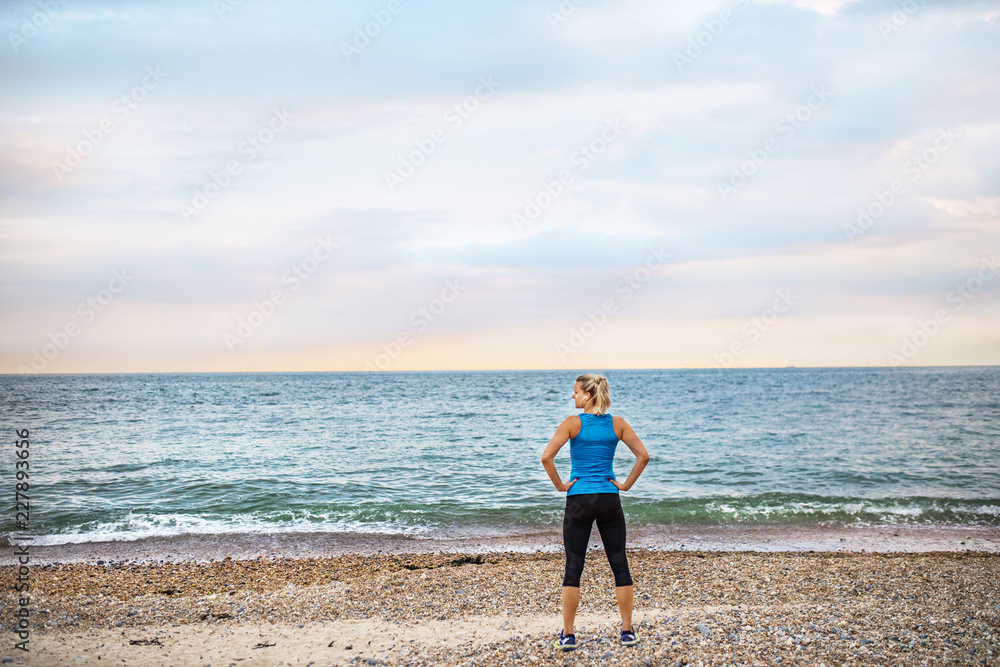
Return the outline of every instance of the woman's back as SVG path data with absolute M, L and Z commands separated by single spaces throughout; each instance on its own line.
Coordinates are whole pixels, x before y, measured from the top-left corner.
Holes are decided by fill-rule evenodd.
M 613 427 L 613 416 L 609 413 L 598 415 L 584 412 L 579 415 L 581 426 L 576 436 L 570 439 L 571 477 L 578 480 L 567 490 L 567 495 L 598 493 L 619 493 L 618 488 L 608 480 L 615 479 L 613 468 L 613 460 L 619 439 Z
M 541 462 L 556 489 L 567 494 L 563 520 L 563 539 L 566 551 L 566 564 L 562 585 L 563 628 L 555 645 L 563 651 L 576 648 L 573 624 L 579 602 L 580 582 L 593 524 L 596 520 L 610 566 L 615 578 L 615 594 L 622 617 L 621 644 L 629 647 L 637 642 L 631 620 L 633 605 L 633 585 L 626 554 L 626 525 L 619 492 L 630 489 L 649 460 L 649 456 L 637 435 L 623 418 L 609 415 L 610 399 L 607 377 L 585 373 L 574 381 L 572 397 L 576 408 L 584 410 L 580 415 L 564 418 L 542 454 Z M 636 462 L 623 484 L 614 477 L 613 460 L 619 439 L 636 455 Z M 556 454 L 567 442 L 571 443 L 571 480 L 563 482 L 554 463 Z

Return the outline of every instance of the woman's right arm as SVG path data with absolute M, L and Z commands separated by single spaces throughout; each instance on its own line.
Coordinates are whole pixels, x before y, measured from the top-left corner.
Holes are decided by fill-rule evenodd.
M 572 421 L 578 417 L 567 417 L 559 426 L 542 454 L 541 461 L 553 484 L 561 492 L 565 492 L 574 484 L 576 480 L 572 480 L 564 484 L 559 476 L 554 463 L 554 459 L 559 450 L 566 442 L 570 440 Z
M 627 491 L 633 486 L 650 459 L 648 452 L 641 441 L 632 428 L 624 418 L 618 417 L 621 421 L 622 431 L 620 440 L 626 444 L 636 457 L 636 461 L 628 477 L 624 483 L 619 483 L 615 480 L 608 480 L 621 490 Z

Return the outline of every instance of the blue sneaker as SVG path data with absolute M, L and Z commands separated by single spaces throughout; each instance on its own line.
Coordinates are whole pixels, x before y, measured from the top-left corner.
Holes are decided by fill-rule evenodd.
M 637 644 L 637 639 L 633 628 L 629 630 L 621 630 L 621 644 L 624 646 L 631 646 Z
M 565 651 L 575 650 L 576 646 L 575 634 L 564 635 L 563 630 L 560 630 L 560 638 L 553 644 L 558 648 Z

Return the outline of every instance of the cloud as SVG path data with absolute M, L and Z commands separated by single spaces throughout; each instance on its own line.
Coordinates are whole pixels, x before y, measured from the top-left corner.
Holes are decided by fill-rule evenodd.
M 488 348 L 501 365 L 551 364 L 554 342 L 642 261 L 650 246 L 667 248 L 672 262 L 629 301 L 593 362 L 610 367 L 643 359 L 696 365 L 782 286 L 801 288 L 804 297 L 783 324 L 797 363 L 881 359 L 886 335 L 927 312 L 997 244 L 1000 78 L 992 65 L 997 55 L 995 2 L 924 2 L 901 18 L 891 0 L 672 4 L 641 0 L 576 4 L 517 1 L 457 9 L 449 3 L 408 3 L 386 23 L 381 3 L 242 3 L 220 18 L 210 2 L 73 0 L 46 27 L 0 61 L 0 267 L 5 320 L 18 319 L 0 335 L 0 361 L 9 368 L 123 265 L 142 275 L 80 342 L 95 365 L 68 354 L 61 368 L 156 368 L 159 359 L 206 369 L 307 364 L 304 349 L 338 367 L 358 367 L 372 345 L 393 338 L 449 278 L 465 279 L 471 287 L 423 337 L 426 349 L 403 364 L 444 363 L 450 349 L 469 362 Z M 289 289 L 282 276 L 327 235 L 341 246 L 235 357 L 219 344 L 223 332 L 273 289 Z M 984 310 L 998 298 L 991 284 L 964 313 L 936 359 L 969 359 L 966 349 L 983 350 L 974 323 L 993 331 Z M 110 116 L 115 126 L 61 182 L 51 168 Z M 125 118 L 113 117 L 112 105 L 138 86 L 151 66 L 168 74 Z M 566 171 L 571 181 L 521 230 L 511 220 Z M 850 239 L 844 230 L 897 182 L 905 186 L 860 235 Z M 284 107 L 295 118 L 251 157 L 242 148 Z M 32 3 L 6 3 L 0 11 L 0 27 L 17 31 Z M 822 332 L 838 316 L 844 323 L 844 350 Z M 752 360 L 779 362 L 781 346 L 771 342 Z M 393 188 L 386 177 L 408 161 L 413 173 Z M 179 212 L 201 194 L 207 205 L 188 221 Z M 932 156 L 937 136 L 950 129 L 960 138 Z M 369 41 L 348 59 L 343 49 L 367 28 Z M 484 76 L 500 84 L 487 98 L 474 98 Z M 625 128 L 613 140 L 601 139 L 608 121 Z M 219 175 L 234 160 L 240 169 L 220 186 Z M 805 338 L 825 341 L 810 353 Z M 131 354 L 119 367 L 115 351 Z

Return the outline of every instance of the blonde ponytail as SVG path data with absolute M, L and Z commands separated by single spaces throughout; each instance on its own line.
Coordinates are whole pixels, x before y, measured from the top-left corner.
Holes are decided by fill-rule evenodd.
M 607 411 L 611 404 L 608 380 L 602 375 L 596 374 L 585 374 L 578 377 L 576 381 L 580 383 L 583 391 L 590 394 L 595 415 L 602 415 Z

